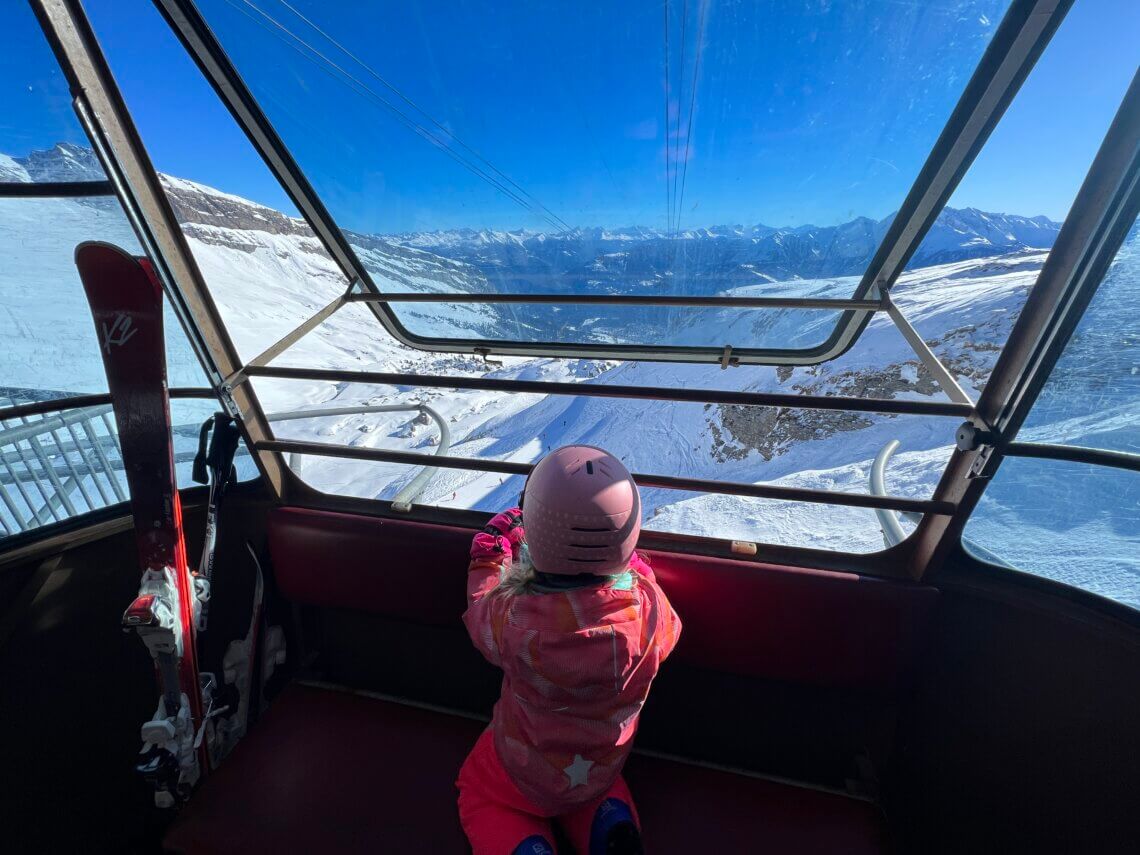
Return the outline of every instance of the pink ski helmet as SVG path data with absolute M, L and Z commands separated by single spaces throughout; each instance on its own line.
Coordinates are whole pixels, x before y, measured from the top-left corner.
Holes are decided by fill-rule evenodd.
M 623 570 L 634 552 L 641 525 L 641 508 L 638 490 L 628 470 L 617 458 L 600 448 L 578 445 L 559 448 L 548 454 L 532 470 L 525 484 L 523 509 L 527 544 L 533 564 L 539 571 L 555 574 L 592 573 L 598 575 L 612 574 Z

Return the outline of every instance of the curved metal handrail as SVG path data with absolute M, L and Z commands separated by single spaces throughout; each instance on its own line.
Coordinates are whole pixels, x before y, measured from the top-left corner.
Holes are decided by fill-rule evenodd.
M 371 405 L 347 407 L 309 409 L 267 414 L 267 421 L 273 422 L 335 416 L 393 412 L 420 412 L 433 420 L 439 429 L 440 437 L 434 456 L 445 456 L 449 453 L 451 439 L 448 424 L 433 408 L 424 404 L 395 404 L 391 405 Z M 401 513 L 410 511 L 412 504 L 422 493 L 430 481 L 439 471 L 438 467 L 426 466 L 392 499 L 392 508 Z M 291 454 L 289 462 L 291 468 L 297 471 L 299 462 L 296 454 Z
M 907 535 L 900 523 L 900 517 L 908 519 L 916 523 L 921 520 L 921 515 L 908 512 L 896 512 L 888 509 L 876 508 L 875 513 L 880 523 L 885 543 L 888 548 L 906 539 Z M 872 464 L 870 475 L 870 490 L 873 495 L 882 496 L 887 495 L 885 483 L 885 468 L 900 444 L 898 440 L 891 440 L 880 450 Z M 1001 567 L 1014 569 L 1011 565 L 995 553 L 971 540 L 962 536 L 961 541 L 966 550 L 976 557 Z
M 872 464 L 869 477 L 871 495 L 882 496 L 887 495 L 884 473 L 887 464 L 901 443 L 896 439 L 889 442 L 880 450 Z M 888 548 L 902 542 L 907 536 L 895 512 L 887 509 L 875 508 L 874 512 L 880 524 L 885 543 Z

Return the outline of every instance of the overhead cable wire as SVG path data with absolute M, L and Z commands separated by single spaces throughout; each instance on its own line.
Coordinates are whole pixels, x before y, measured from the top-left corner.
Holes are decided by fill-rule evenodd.
M 704 34 L 708 5 L 708 0 L 701 0 L 700 22 L 698 28 L 695 65 L 691 86 L 691 98 L 685 135 L 684 158 L 681 168 L 682 172 L 680 194 L 677 206 L 677 218 L 679 222 L 683 209 L 683 201 L 687 176 L 687 168 L 689 160 L 692 124 L 702 55 Z
M 674 203 L 673 223 L 675 227 L 679 227 L 678 222 L 679 218 L 676 211 L 678 170 L 676 166 L 679 162 L 680 150 L 681 105 L 684 99 L 685 63 L 688 0 L 682 0 L 682 14 L 679 57 L 678 88 L 677 110 L 675 112 L 675 118 L 673 135 L 674 145 L 673 161 L 674 165 L 672 190 Z
M 285 0 L 277 0 L 280 4 L 289 9 L 292 13 L 389 90 L 419 113 L 432 124 L 525 197 L 529 199 L 551 217 L 563 224 L 566 231 L 572 228 L 532 194 L 497 167 L 471 146 L 462 140 L 455 132 L 438 121 L 409 97 L 322 28 Z
M 670 78 L 669 21 L 669 0 L 663 0 L 663 12 L 664 16 L 663 31 L 664 65 L 664 91 L 663 132 L 665 163 L 666 221 L 666 233 L 670 232 L 672 228 L 672 211 L 673 207 L 670 186 L 670 152 L 669 129 Z
M 543 219 L 557 231 L 564 231 L 569 227 L 563 222 L 553 219 L 468 161 L 430 131 L 417 123 L 393 105 L 389 101 L 254 4 L 247 0 L 241 0 L 293 41 L 284 40 L 278 32 L 268 31 L 333 78 L 361 96 L 392 112 L 400 122 L 450 157 L 470 172 L 483 180 L 528 211 Z M 231 0 L 225 1 L 264 28 L 264 24 L 248 14 Z M 312 56 L 297 46 L 298 44 L 311 52 Z M 340 77 L 328 69 L 339 72 Z
M 409 117 L 374 90 L 249 0 L 241 0 L 272 25 L 279 33 L 267 27 L 243 9 L 233 0 L 225 0 L 226 3 L 266 30 L 331 77 L 362 97 L 390 111 L 399 122 L 434 146 L 470 172 L 522 207 L 549 224 L 557 231 L 566 231 L 571 229 L 566 223 L 548 215 L 534 204 L 528 202 L 498 180 L 467 160 L 444 141 Z

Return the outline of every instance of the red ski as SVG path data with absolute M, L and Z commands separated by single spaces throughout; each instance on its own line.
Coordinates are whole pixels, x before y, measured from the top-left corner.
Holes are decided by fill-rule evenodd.
M 176 487 L 163 329 L 162 289 L 149 263 L 106 243 L 83 243 L 76 250 L 76 261 L 91 309 L 108 381 L 129 488 L 142 576 L 138 596 L 123 615 L 123 629 L 136 631 L 154 658 L 161 696 L 154 718 L 142 726 L 143 749 L 139 770 L 154 784 L 156 804 L 170 807 L 186 795 L 208 765 L 202 739 L 206 714 L 203 710 L 204 688 L 198 672 L 195 649 L 196 615 L 209 592 L 207 585 L 191 576 L 184 542 L 179 495 Z M 208 700 L 213 680 L 205 688 Z

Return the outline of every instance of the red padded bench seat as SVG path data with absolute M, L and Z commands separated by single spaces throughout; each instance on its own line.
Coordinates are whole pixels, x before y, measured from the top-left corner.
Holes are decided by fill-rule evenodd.
M 675 658 L 702 667 L 744 675 L 804 684 L 891 690 L 913 662 L 939 592 L 931 586 L 841 572 L 795 568 L 728 559 L 649 551 L 648 558 L 685 626 Z M 397 620 L 457 628 L 466 605 L 464 577 L 472 531 L 461 528 L 282 506 L 269 514 L 268 543 L 279 588 L 284 598 L 302 605 L 360 610 Z
M 321 852 L 464 853 L 470 851 L 456 817 L 454 779 L 465 756 L 484 726 L 481 722 L 345 692 L 293 684 L 280 696 L 262 721 L 217 772 L 210 776 L 177 818 L 165 838 L 166 850 L 178 853 L 302 853 Z M 840 796 L 676 762 L 634 755 L 625 771 L 643 819 L 647 851 L 659 855 L 716 851 L 783 853 L 876 853 L 882 851 L 880 815 L 873 805 Z

